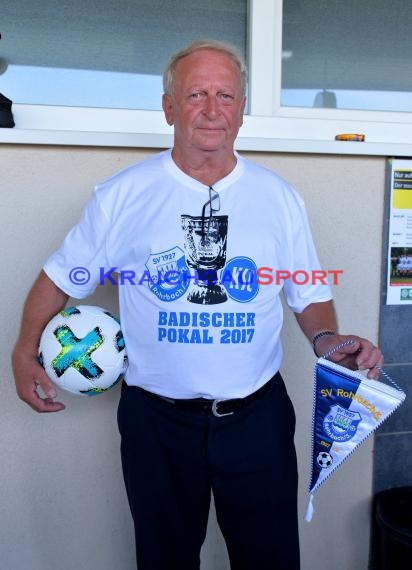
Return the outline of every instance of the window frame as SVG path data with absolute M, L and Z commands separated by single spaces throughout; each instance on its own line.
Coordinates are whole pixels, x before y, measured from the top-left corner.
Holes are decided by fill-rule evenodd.
M 236 149 L 247 151 L 262 151 L 400 156 L 412 156 L 412 113 L 292 107 L 285 107 L 280 105 L 282 49 L 282 0 L 249 0 L 248 37 L 249 77 L 249 113 L 245 118 L 236 143 Z M 171 146 L 173 141 L 172 128 L 167 125 L 161 111 L 13 104 L 13 113 L 16 127 L 12 129 L 0 129 L 0 143 L 163 148 Z M 336 133 L 365 133 L 365 142 L 343 142 L 334 140 Z

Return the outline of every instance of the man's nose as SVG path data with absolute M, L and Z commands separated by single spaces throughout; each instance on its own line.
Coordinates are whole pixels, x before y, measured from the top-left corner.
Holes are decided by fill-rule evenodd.
M 209 95 L 206 100 L 205 103 L 204 112 L 208 118 L 212 119 L 216 118 L 219 114 L 219 105 L 218 101 L 216 97 L 212 95 Z

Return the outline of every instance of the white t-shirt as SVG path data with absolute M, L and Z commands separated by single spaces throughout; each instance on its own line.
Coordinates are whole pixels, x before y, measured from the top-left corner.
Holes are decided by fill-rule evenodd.
M 232 172 L 213 186 L 220 198 L 212 200 L 213 218 L 209 207 L 205 208 L 202 228 L 202 208 L 209 200 L 209 187 L 181 172 L 168 150 L 127 168 L 97 186 L 79 222 L 68 234 L 61 248 L 47 260 L 44 270 L 57 286 L 74 298 L 85 298 L 101 284 L 119 289 L 120 317 L 129 359 L 126 381 L 158 394 L 176 398 L 241 398 L 256 390 L 278 371 L 282 357 L 280 334 L 283 316 L 279 293 L 283 287 L 287 304 L 297 313 L 310 304 L 331 299 L 330 288 L 319 275 L 320 266 L 313 244 L 302 199 L 286 182 L 273 172 L 237 155 L 237 164 Z M 88 283 L 74 284 L 76 275 L 75 268 L 86 268 L 90 275 Z M 113 277 L 118 273 L 118 286 Z

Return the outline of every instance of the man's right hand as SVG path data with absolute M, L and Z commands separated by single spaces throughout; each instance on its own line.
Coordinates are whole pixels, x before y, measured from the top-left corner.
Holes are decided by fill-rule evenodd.
M 54 401 L 57 396 L 56 388 L 39 363 L 37 357 L 37 352 L 40 338 L 45 326 L 53 316 L 63 308 L 69 296 L 58 288 L 42 270 L 27 297 L 24 309 L 20 334 L 14 349 L 12 357 L 12 366 L 15 379 L 16 388 L 19 398 L 25 402 L 38 412 L 55 412 L 65 409 L 64 403 Z
M 17 344 L 13 352 L 12 363 L 17 393 L 20 399 L 24 401 L 36 411 L 41 413 L 56 412 L 65 409 L 65 405 L 55 400 L 57 393 L 55 386 L 49 378 L 41 365 L 37 362 L 37 357 L 31 355 L 27 356 L 23 348 Z

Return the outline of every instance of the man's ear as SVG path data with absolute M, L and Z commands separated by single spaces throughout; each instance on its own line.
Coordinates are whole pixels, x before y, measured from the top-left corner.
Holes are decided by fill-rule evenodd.
M 244 125 L 243 124 L 244 114 L 246 103 L 246 96 L 244 96 L 241 108 L 240 126 Z
M 168 94 L 163 94 L 162 99 L 162 106 L 166 120 L 167 124 L 169 125 L 173 125 L 174 123 L 174 108 L 172 96 Z

